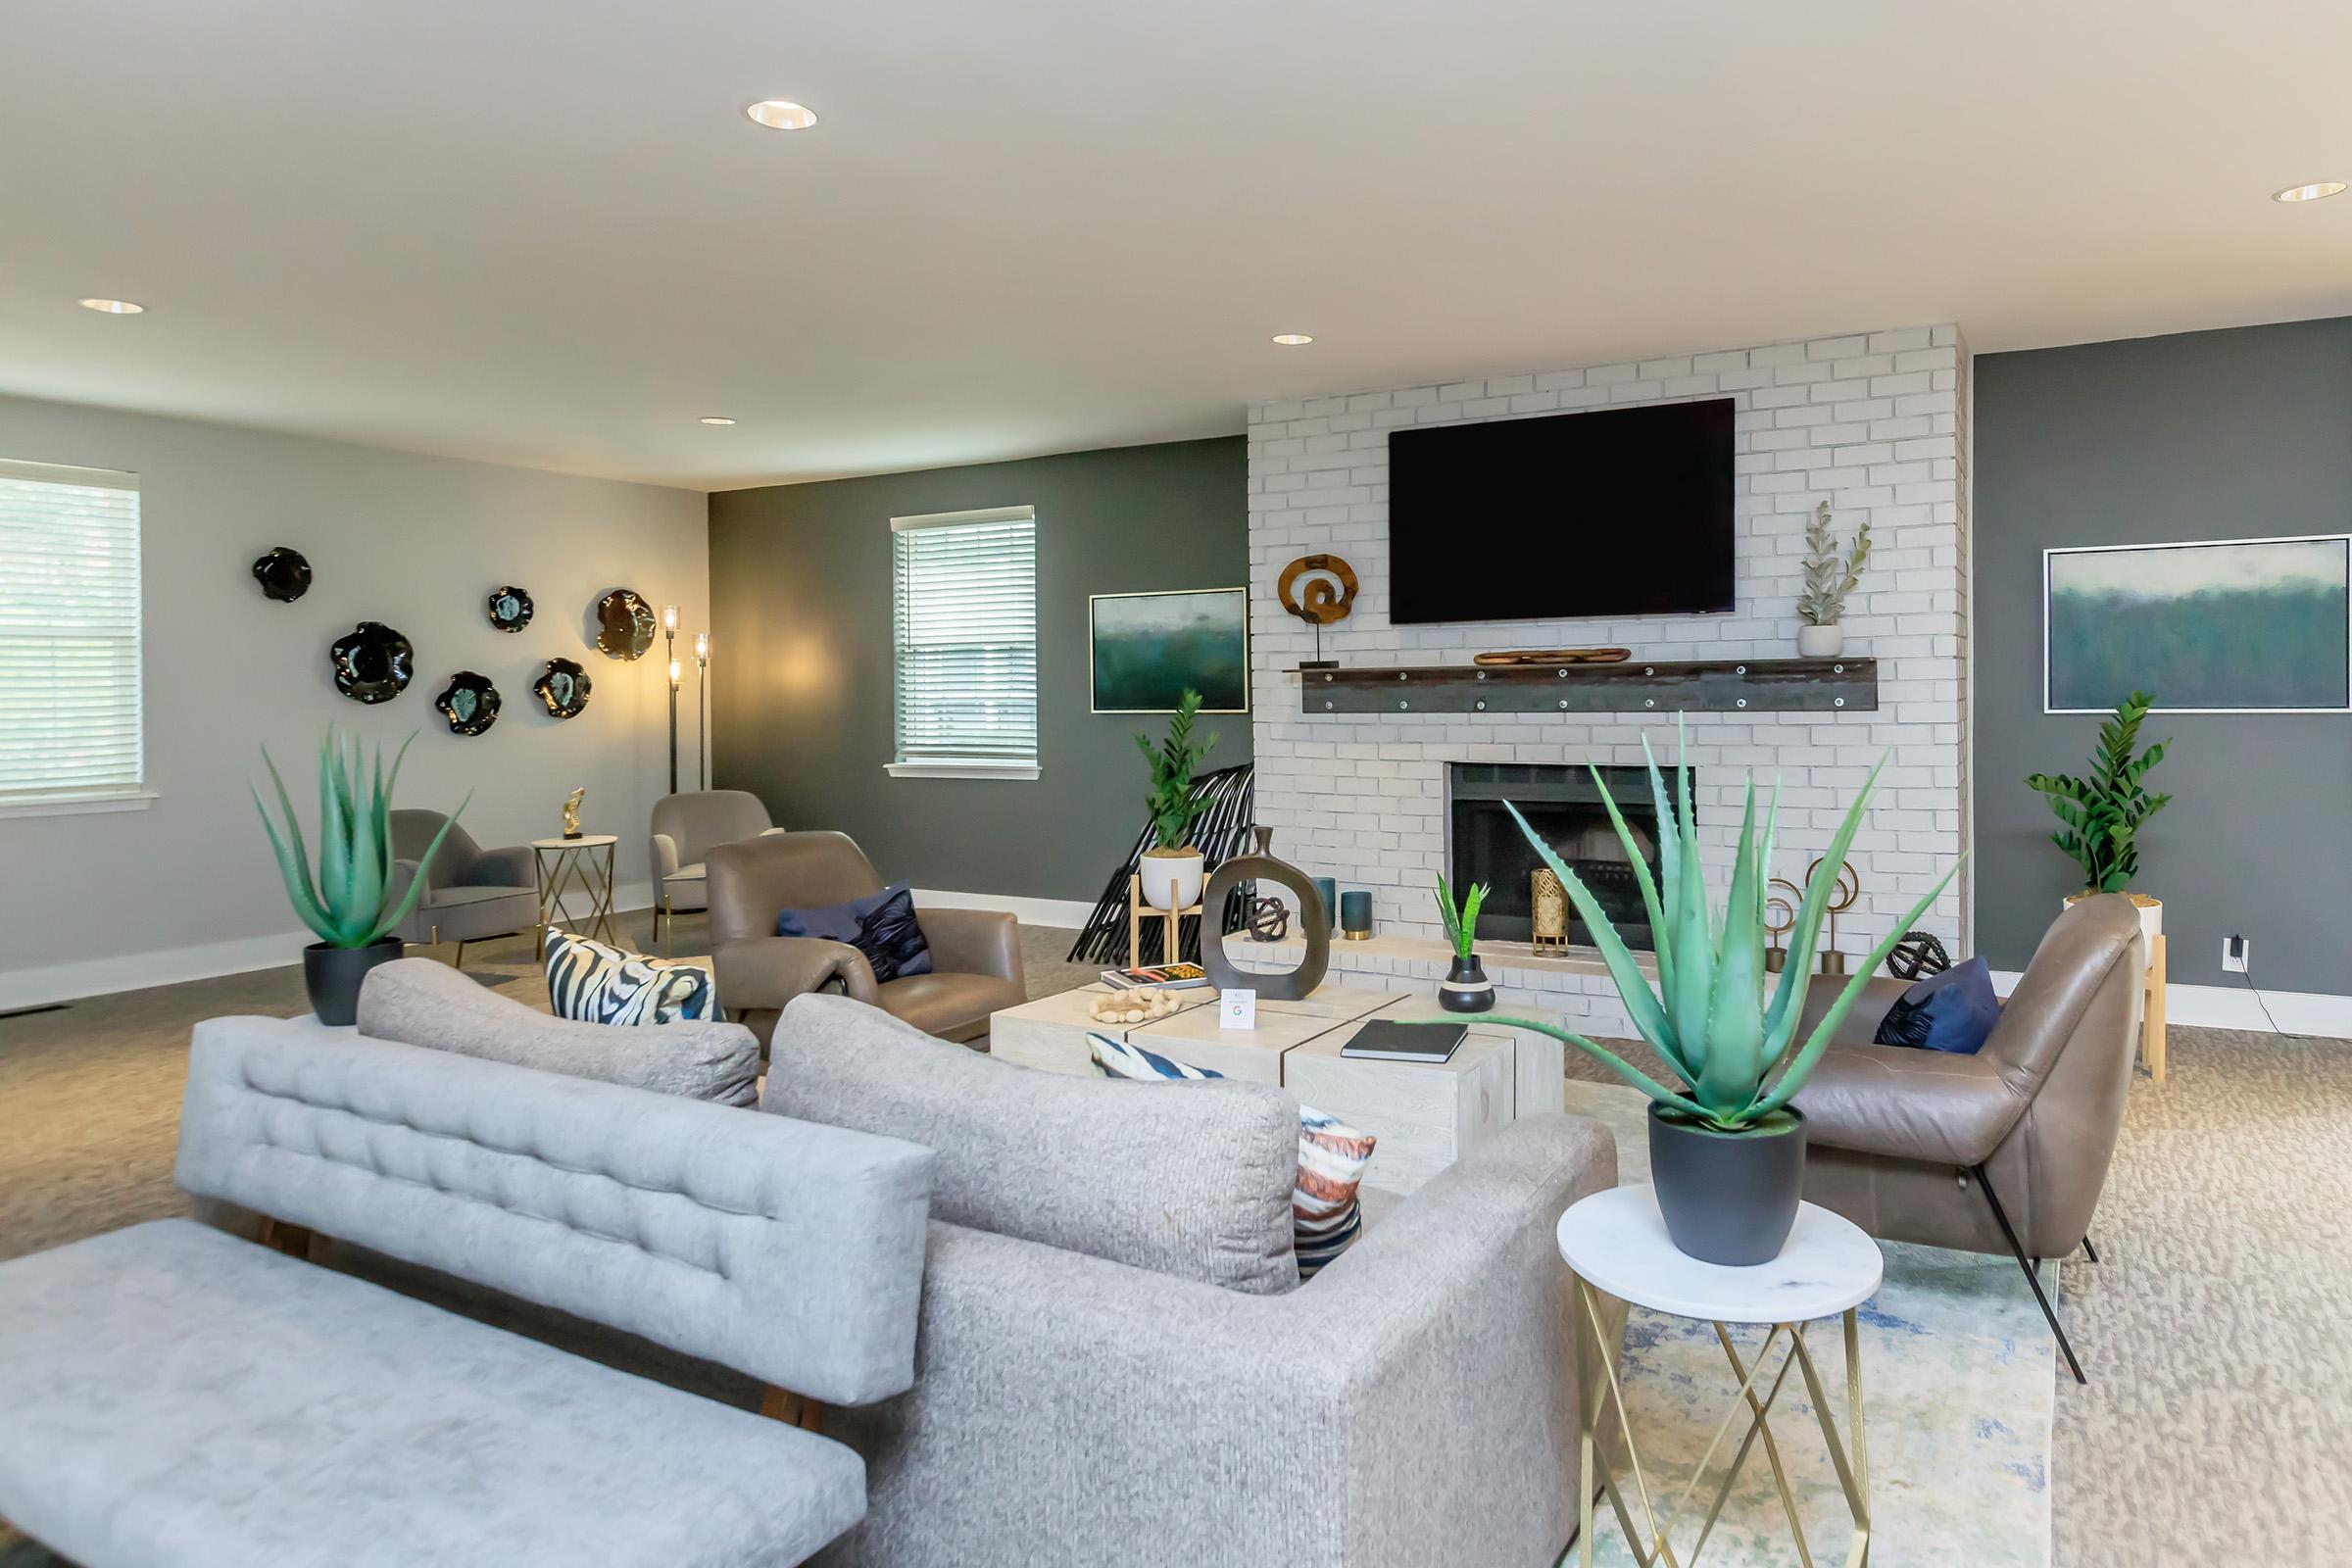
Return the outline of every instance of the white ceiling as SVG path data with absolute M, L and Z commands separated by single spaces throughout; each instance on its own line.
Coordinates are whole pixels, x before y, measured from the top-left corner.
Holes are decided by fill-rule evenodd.
M 0 22 L 0 390 L 292 429 L 378 444 L 709 488 L 1228 432 L 1263 398 L 1668 353 L 1890 324 L 1958 320 L 1979 351 L 2352 312 L 2352 196 L 2292 208 L 2266 200 L 2278 185 L 2352 174 L 2352 8 L 2338 0 L 16 0 Z M 817 109 L 813 131 L 761 131 L 740 109 L 773 95 Z M 79 311 L 84 294 L 145 302 L 138 318 Z

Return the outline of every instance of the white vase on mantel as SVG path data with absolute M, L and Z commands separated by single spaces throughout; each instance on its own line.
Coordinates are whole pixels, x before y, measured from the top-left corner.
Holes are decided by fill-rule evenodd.
M 1842 653 L 1843 639 L 1841 624 L 1832 623 L 1823 625 L 1800 624 L 1797 636 L 1797 648 L 1800 657 L 1808 659 L 1831 659 L 1838 657 Z

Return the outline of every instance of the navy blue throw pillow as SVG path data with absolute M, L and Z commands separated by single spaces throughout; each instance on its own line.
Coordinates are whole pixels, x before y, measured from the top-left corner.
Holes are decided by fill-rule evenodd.
M 785 909 L 779 913 L 776 930 L 779 936 L 818 938 L 848 943 L 865 956 L 878 982 L 932 972 L 932 956 L 915 916 L 908 884 L 899 883 L 870 896 L 816 909 Z
M 1985 958 L 1975 957 L 1914 983 L 1888 1012 L 1874 1036 L 1877 1044 L 1967 1054 L 1979 1053 L 1999 1018 L 2000 1010 Z

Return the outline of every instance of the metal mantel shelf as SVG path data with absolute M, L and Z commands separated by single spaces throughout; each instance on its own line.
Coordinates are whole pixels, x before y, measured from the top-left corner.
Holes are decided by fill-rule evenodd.
M 1761 660 L 1687 662 L 1632 661 L 1611 664 L 1299 669 L 1302 713 L 1479 712 L 1872 711 L 1878 709 L 1878 668 L 1875 659 L 1842 658 L 1834 660 Z

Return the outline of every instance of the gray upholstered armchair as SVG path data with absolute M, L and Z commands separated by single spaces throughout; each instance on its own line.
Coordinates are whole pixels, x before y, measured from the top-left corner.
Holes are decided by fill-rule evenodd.
M 540 918 L 533 852 L 526 845 L 483 851 L 463 827 L 428 809 L 395 809 L 389 813 L 395 861 L 392 900 L 403 898 L 412 879 L 422 874 L 427 887 L 414 910 L 393 934 L 408 942 L 437 946 L 445 940 L 457 943 L 456 963 L 461 967 L 466 943 L 534 930 Z M 419 863 L 446 821 L 449 829 L 429 866 Z
M 838 831 L 781 832 L 716 846 L 708 857 L 716 995 L 728 1012 L 766 1044 L 782 1008 L 799 996 L 839 986 L 850 998 L 875 1005 L 926 1033 L 955 1042 L 969 1042 L 987 1033 L 992 1012 L 1027 1001 L 1017 922 L 1011 913 L 966 908 L 919 908 L 914 912 L 933 957 L 934 971 L 878 982 L 864 955 L 845 942 L 776 935 L 779 914 L 786 908 L 819 908 L 875 894 L 884 884 L 858 846 Z
M 656 887 L 655 921 L 658 935 L 667 953 L 676 912 L 709 908 L 705 860 L 710 848 L 777 831 L 766 807 L 757 795 L 744 791 L 721 790 L 673 794 L 657 801 L 652 810 L 650 862 Z

